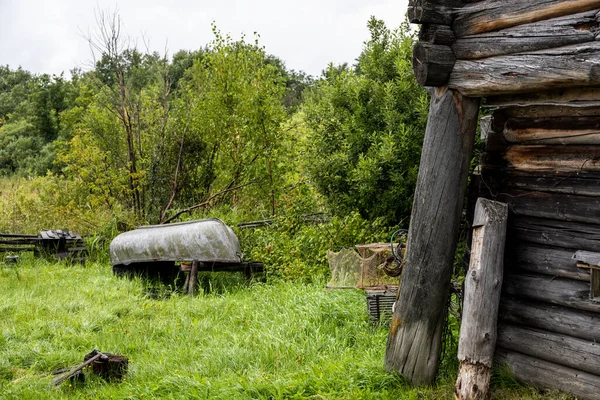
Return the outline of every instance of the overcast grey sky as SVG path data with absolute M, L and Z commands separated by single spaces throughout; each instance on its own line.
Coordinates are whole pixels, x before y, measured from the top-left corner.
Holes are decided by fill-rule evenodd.
M 149 38 L 150 49 L 163 53 L 166 46 L 170 55 L 181 49 L 192 50 L 205 46 L 212 38 L 211 22 L 215 21 L 222 33 L 229 33 L 237 40 L 243 31 L 250 39 L 255 31 L 260 34 L 260 42 L 268 52 L 284 60 L 288 68 L 303 71 L 318 76 L 329 62 L 353 64 L 368 36 L 366 24 L 371 15 L 384 20 L 390 28 L 396 28 L 403 21 L 407 6 L 407 0 L 245 0 L 195 0 L 127 0 L 115 1 L 95 0 L 0 0 L 0 64 L 15 68 L 19 66 L 36 73 L 58 74 L 76 67 L 89 69 L 90 49 L 80 33 L 95 29 L 95 10 L 112 11 L 117 10 L 123 21 L 125 33 L 132 38 L 138 38 L 138 47 L 143 48 L 142 35 Z

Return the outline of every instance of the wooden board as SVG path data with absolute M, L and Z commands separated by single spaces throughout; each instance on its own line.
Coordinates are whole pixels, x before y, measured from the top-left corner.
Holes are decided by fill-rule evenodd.
M 590 287 L 589 283 L 561 278 L 529 274 L 507 274 L 503 288 L 505 294 L 511 296 L 540 301 L 586 311 L 596 312 L 600 313 L 600 303 L 589 299 Z
M 547 219 L 528 217 L 509 218 L 508 236 L 513 241 L 519 241 L 547 246 L 557 248 L 596 251 L 600 248 L 600 226 L 578 222 L 559 221 Z
M 522 299 L 514 299 L 506 296 L 501 299 L 499 314 L 499 320 L 506 322 L 540 329 L 570 336 L 593 342 L 600 343 L 600 331 L 597 326 L 600 326 L 600 314 L 592 312 L 577 310 L 565 307 L 538 301 Z
M 590 276 L 589 271 L 577 267 L 577 262 L 573 257 L 575 250 L 555 248 L 537 245 L 524 242 L 520 242 L 510 245 L 505 264 L 506 270 L 512 272 L 524 272 L 535 273 L 589 282 Z
M 600 343 L 538 329 L 508 324 L 500 324 L 498 328 L 498 337 L 497 342 L 498 346 L 543 360 L 591 373 L 600 376 Z
M 516 352 L 500 348 L 497 350 L 497 362 L 507 364 L 513 372 L 516 378 L 521 382 L 545 388 L 554 388 L 577 396 L 583 400 L 596 400 L 600 399 L 600 376 L 545 361 Z

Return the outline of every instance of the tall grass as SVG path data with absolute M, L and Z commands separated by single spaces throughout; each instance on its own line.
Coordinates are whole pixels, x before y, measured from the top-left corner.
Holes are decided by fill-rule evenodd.
M 251 284 L 203 281 L 212 292 L 190 298 L 162 287 L 158 296 L 147 297 L 151 285 L 141 280 L 119 279 L 113 276 L 107 264 L 94 263 L 84 267 L 46 262 L 27 257 L 21 264 L 0 266 L 0 399 L 145 399 L 190 399 L 451 399 L 454 371 L 442 371 L 437 387 L 424 389 L 411 388 L 400 376 L 386 371 L 383 366 L 387 327 L 370 325 L 366 312 L 364 292 L 356 291 L 324 291 L 321 285 L 281 282 L 271 285 L 256 283 Z M 80 363 L 83 356 L 94 348 L 127 356 L 131 361 L 129 372 L 122 382 L 105 382 L 89 373 L 84 384 L 65 382 L 59 387 L 52 387 L 50 371 Z M 535 390 L 507 387 L 496 392 L 495 398 L 543 398 Z

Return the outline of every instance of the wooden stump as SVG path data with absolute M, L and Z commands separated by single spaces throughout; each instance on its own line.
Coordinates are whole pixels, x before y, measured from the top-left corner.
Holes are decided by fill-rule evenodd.
M 458 377 L 455 388 L 455 400 L 482 400 L 487 398 L 488 394 L 497 335 L 497 318 L 503 277 L 504 253 L 508 208 L 506 204 L 486 199 L 478 198 L 476 206 L 473 227 L 473 235 L 469 270 L 465 279 L 465 288 L 463 314 L 460 333 L 458 356 L 460 364 Z

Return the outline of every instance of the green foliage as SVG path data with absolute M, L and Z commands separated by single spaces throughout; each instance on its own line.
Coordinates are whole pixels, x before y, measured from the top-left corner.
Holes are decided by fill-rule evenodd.
M 364 219 L 357 213 L 353 213 L 345 217 L 334 216 L 330 221 L 316 224 L 303 222 L 301 213 L 291 217 L 278 217 L 271 226 L 254 229 L 238 229 L 238 235 L 242 245 L 245 258 L 257 261 L 263 262 L 271 279 L 298 280 L 324 282 L 329 276 L 329 271 L 327 259 L 327 250 L 338 250 L 344 247 L 352 247 L 356 244 L 388 241 L 391 234 L 391 228 L 385 226 L 381 220 L 369 221 Z
M 304 109 L 307 123 L 312 132 L 309 162 L 312 179 L 321 193 L 325 196 L 331 208 L 341 213 L 357 210 L 366 218 L 384 217 L 389 224 L 401 222 L 406 226 L 412 203 L 412 195 L 417 174 L 422 140 L 425 128 L 428 103 L 426 92 L 415 82 L 412 72 L 411 61 L 413 38 L 406 23 L 392 33 L 382 22 L 372 17 L 368 24 L 372 38 L 366 43 L 355 68 L 351 69 L 344 65 L 338 67 L 330 66 L 307 99 Z

